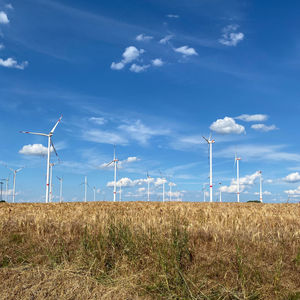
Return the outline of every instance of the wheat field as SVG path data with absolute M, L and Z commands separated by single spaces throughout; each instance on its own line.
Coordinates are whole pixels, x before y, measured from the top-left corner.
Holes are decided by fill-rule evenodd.
M 287 299 L 294 300 L 300 298 L 300 204 L 216 203 L 160 203 L 128 202 L 120 203 L 96 202 L 91 203 L 35 204 L 10 204 L 4 203 L 0 205 L 0 276 L 1 282 L 0 299 Z

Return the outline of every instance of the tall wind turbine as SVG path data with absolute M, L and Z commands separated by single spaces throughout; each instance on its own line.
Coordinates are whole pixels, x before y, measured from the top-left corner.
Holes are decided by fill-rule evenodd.
M 18 169 L 13 170 L 15 169 L 8 168 L 13 172 L 13 203 L 15 203 L 15 196 L 16 180 L 16 174 L 24 168 L 22 167 Z
M 112 164 L 114 164 L 114 183 L 113 198 L 114 203 L 116 200 L 116 196 L 117 180 L 117 169 L 118 160 L 116 157 L 115 145 L 114 148 L 114 153 L 113 160 L 105 166 L 107 167 Z
M 149 175 L 147 171 L 147 199 L 149 203 L 150 199 L 150 181 L 151 177 Z
M 237 167 L 237 202 L 240 202 L 240 185 L 239 170 L 239 162 L 241 159 L 239 156 L 238 158 L 236 154 L 235 156 L 235 163 Z
M 259 171 L 260 177 L 260 191 L 259 196 L 260 194 L 260 199 L 259 199 L 261 203 L 263 202 L 263 198 L 262 195 L 263 197 L 262 192 L 262 171 Z
M 94 199 L 94 203 L 96 200 L 96 187 L 94 185 L 93 189 Z
M 210 170 L 210 177 L 209 175 L 210 179 L 210 202 L 212 202 L 213 194 L 213 186 L 212 169 L 212 144 L 215 143 L 215 140 L 210 137 L 208 139 L 203 136 L 203 137 L 208 144 L 209 146 L 209 154 Z
M 5 199 L 7 203 L 8 201 L 8 186 L 9 178 L 10 177 L 1 179 L 1 180 L 5 181 Z
M 61 177 L 57 177 L 58 181 L 59 179 L 60 185 L 60 187 L 59 200 L 60 198 L 59 202 L 62 203 L 62 195 L 63 181 L 63 177 L 59 178 Z
M 61 120 L 62 118 L 62 116 L 61 116 L 49 133 L 40 133 L 24 131 L 19 131 L 22 133 L 32 134 L 35 135 L 46 136 L 48 139 L 47 158 L 47 162 L 46 189 L 46 203 L 48 203 L 49 199 L 49 181 L 50 165 L 51 147 L 52 147 L 56 154 L 57 155 L 54 145 L 52 141 L 52 137 L 57 126 Z
M 176 186 L 176 184 L 172 182 L 169 182 L 169 200 L 171 203 L 172 199 L 172 187 L 175 186 Z
M 52 178 L 53 170 L 53 166 L 55 165 L 54 163 L 50 163 L 50 173 L 49 177 L 50 175 L 49 184 L 49 200 L 50 204 L 52 202 L 53 194 Z
M 222 202 L 222 192 L 221 187 L 222 183 L 220 181 L 219 183 L 219 187 L 220 185 L 219 192 L 219 202 Z

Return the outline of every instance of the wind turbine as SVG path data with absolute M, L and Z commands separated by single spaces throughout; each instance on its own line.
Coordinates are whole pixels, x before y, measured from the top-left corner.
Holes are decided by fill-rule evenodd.
M 147 199 L 149 203 L 150 199 L 150 181 L 151 177 L 149 175 L 147 171 Z
M 20 133 L 32 134 L 35 135 L 46 136 L 48 139 L 47 158 L 47 162 L 46 189 L 46 203 L 48 203 L 49 199 L 49 181 L 50 165 L 51 147 L 52 147 L 56 154 L 57 156 L 57 154 L 56 150 L 52 141 L 52 137 L 57 126 L 61 120 L 62 118 L 62 116 L 61 116 L 49 133 L 40 133 L 24 131 L 20 131 Z
M 176 186 L 176 184 L 172 182 L 169 182 L 169 200 L 171 203 L 172 199 L 172 186 Z
M 0 197 L 0 201 L 3 201 L 2 195 L 3 191 L 3 184 L 4 184 L 1 180 L 0 184 L 1 186 L 1 190 L 0 195 L 1 193 Z
M 122 199 L 122 183 L 120 179 L 119 184 L 120 184 L 119 189 L 119 200 L 121 203 Z
M 60 191 L 59 195 L 60 193 L 59 199 L 61 200 L 59 200 L 61 204 L 62 202 L 62 195 L 63 181 L 63 177 L 61 177 L 61 178 L 57 176 L 58 181 L 59 179 L 60 185 Z
M 114 203 L 116 200 L 116 195 L 117 181 L 116 183 L 117 179 L 117 165 L 119 160 L 116 158 L 116 154 L 115 147 L 114 145 L 114 153 L 113 160 L 105 166 L 107 167 L 112 164 L 114 164 L 114 183 L 113 198 Z
M 8 188 L 9 176 L 8 178 L 4 178 L 0 180 L 6 181 L 5 182 L 5 196 L 6 194 L 5 198 L 7 203 L 8 201 Z
M 219 192 L 219 202 L 222 202 L 222 192 L 221 187 L 222 183 L 220 181 L 219 184 L 220 185 Z
M 24 168 L 22 167 L 18 169 L 13 170 L 15 169 L 9 168 L 13 173 L 13 203 L 15 203 L 15 195 L 16 179 L 16 174 L 22 170 Z
M 96 200 L 96 187 L 94 185 L 93 189 L 94 199 L 94 203 Z
M 262 171 L 259 171 L 260 177 L 260 192 L 259 196 L 260 194 L 260 199 L 259 199 L 261 203 L 263 202 L 262 191 Z
M 53 190 L 52 182 L 53 166 L 55 165 L 54 163 L 50 163 L 50 172 L 49 187 L 49 200 L 50 204 L 52 202 L 53 194 L 52 190 Z
M 235 163 L 237 167 L 237 202 L 240 202 L 240 185 L 239 170 L 239 162 L 241 159 L 239 156 L 238 158 L 236 154 L 235 156 Z
M 214 139 L 211 139 L 211 135 L 208 139 L 203 136 L 204 140 L 208 143 L 209 147 L 209 154 L 210 170 L 210 177 L 209 175 L 210 179 L 210 202 L 212 202 L 213 194 L 213 186 L 212 181 L 213 183 L 212 172 L 212 144 L 216 142 L 215 141 Z

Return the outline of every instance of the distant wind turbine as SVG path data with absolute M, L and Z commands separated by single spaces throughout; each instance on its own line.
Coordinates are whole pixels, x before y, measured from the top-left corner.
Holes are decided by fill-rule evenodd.
M 59 199 L 60 199 L 59 202 L 62 203 L 62 196 L 63 182 L 63 177 L 61 177 L 61 178 L 57 176 L 58 181 L 59 179 L 60 185 L 60 189 L 59 196 L 60 194 Z
M 220 181 L 219 186 L 220 186 L 219 191 L 219 202 L 222 202 L 222 192 L 221 187 L 222 183 Z
M 147 171 L 147 199 L 149 203 L 150 199 L 150 181 L 151 177 L 149 175 Z
M 56 154 L 57 156 L 57 154 L 56 150 L 52 141 L 52 137 L 57 126 L 61 120 L 62 118 L 62 116 L 61 116 L 49 133 L 40 133 L 25 131 L 20 131 L 20 133 L 24 133 L 29 134 L 44 136 L 48 137 L 47 159 L 47 166 L 46 185 L 46 203 L 50 202 L 49 201 L 49 181 L 50 165 L 51 147 L 52 147 Z
M 203 136 L 204 140 L 208 143 L 209 147 L 209 154 L 210 170 L 210 177 L 209 175 L 210 179 L 210 202 L 212 202 L 213 194 L 213 186 L 212 169 L 212 144 L 216 142 L 215 141 L 214 139 L 211 139 L 211 135 L 208 139 Z
M 16 181 L 16 174 L 22 170 L 24 168 L 22 167 L 18 169 L 13 170 L 15 169 L 9 168 L 12 172 L 13 174 L 13 203 L 15 203 L 15 197 Z
M 5 181 L 5 199 L 7 203 L 8 201 L 8 186 L 9 178 L 10 177 L 1 179 L 1 180 Z
M 114 203 L 116 200 L 116 196 L 117 180 L 117 165 L 119 160 L 116 158 L 116 154 L 115 145 L 114 148 L 114 153 L 113 160 L 105 166 L 107 167 L 112 164 L 114 164 L 114 183 L 113 198 Z
M 237 167 L 237 202 L 240 202 L 240 185 L 239 170 L 239 162 L 241 159 L 239 156 L 238 158 L 236 154 L 235 156 L 235 163 Z
M 260 199 L 259 199 L 262 204 L 263 200 L 262 187 L 262 171 L 259 171 L 260 177 L 260 192 L 259 196 L 260 194 Z

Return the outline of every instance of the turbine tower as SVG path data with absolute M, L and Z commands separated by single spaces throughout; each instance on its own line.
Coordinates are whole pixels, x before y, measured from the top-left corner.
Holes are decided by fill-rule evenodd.
M 46 189 L 46 195 L 45 200 L 47 204 L 49 201 L 49 181 L 50 165 L 51 147 L 52 147 L 55 152 L 56 156 L 57 154 L 56 150 L 52 141 L 52 137 L 57 126 L 61 120 L 62 118 L 62 116 L 61 116 L 49 133 L 40 133 L 24 131 L 20 131 L 20 133 L 32 134 L 35 135 L 46 136 L 48 139 L 47 158 L 47 162 Z
M 117 169 L 118 160 L 116 157 L 115 145 L 114 148 L 114 156 L 112 161 L 105 166 L 107 167 L 112 164 L 114 164 L 114 183 L 113 198 L 114 203 L 116 200 L 116 196 L 117 180 Z
M 241 159 L 239 156 L 238 158 L 236 154 L 235 156 L 235 161 L 237 168 L 237 202 L 240 202 L 240 185 L 239 170 L 239 162 Z
M 15 169 L 8 168 L 13 172 L 13 203 L 15 203 L 15 196 L 16 180 L 16 174 L 24 168 L 22 167 L 18 169 L 13 170 Z
M 93 189 L 94 199 L 94 203 L 96 200 L 96 187 L 94 185 Z
M 262 203 L 263 202 L 262 191 L 262 171 L 259 171 L 260 177 L 260 194 L 259 192 L 260 197 L 259 201 Z
M 52 178 L 53 170 L 53 166 L 55 165 L 54 163 L 50 163 L 50 172 L 49 187 L 49 200 L 50 204 L 52 202 L 53 194 Z
M 60 198 L 59 202 L 62 203 L 62 195 L 63 181 L 63 177 L 59 178 L 61 177 L 57 177 L 57 178 L 60 182 L 60 191 L 59 195 L 60 193 L 59 200 Z
M 203 136 L 203 137 L 208 144 L 209 146 L 209 154 L 210 170 L 210 177 L 209 175 L 210 179 L 210 202 L 212 202 L 213 194 L 213 186 L 212 169 L 212 144 L 216 142 L 215 141 L 214 139 L 211 139 L 211 135 L 208 139 Z
M 1 179 L 1 180 L 5 181 L 5 199 L 7 203 L 8 201 L 8 186 L 9 178 L 10 177 Z
M 151 177 L 149 175 L 147 171 L 147 199 L 149 203 L 150 199 L 150 181 Z
M 219 183 L 219 187 L 220 185 L 219 192 L 219 202 L 222 202 L 222 192 L 221 187 L 222 183 L 220 181 Z

